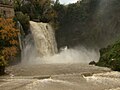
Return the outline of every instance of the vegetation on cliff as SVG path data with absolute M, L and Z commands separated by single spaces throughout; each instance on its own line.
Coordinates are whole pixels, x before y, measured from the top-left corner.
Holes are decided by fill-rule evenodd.
M 82 0 L 81 2 L 73 3 L 75 4 L 70 4 L 66 6 L 63 6 L 65 11 L 62 11 L 62 17 L 59 23 L 60 23 L 60 27 L 56 32 L 57 41 L 59 46 L 57 47 L 67 46 L 65 45 L 72 47 L 80 44 L 85 45 L 88 47 L 92 47 L 94 48 L 96 46 L 102 48 L 100 47 L 104 47 L 112 43 L 120 36 L 120 32 L 119 28 L 120 24 L 120 17 L 119 19 L 120 13 L 119 14 L 120 7 L 120 1 L 118 0 L 97 0 Z M 60 11 L 59 9 L 58 11 Z
M 68 45 L 66 46 L 75 46 L 80 44 L 81 43 L 82 45 L 82 41 L 87 41 L 85 40 L 86 38 L 86 34 L 88 37 L 87 33 L 90 32 L 90 28 L 88 32 L 86 28 L 87 27 L 89 27 L 88 22 L 92 17 L 96 9 L 97 3 L 98 5 L 99 0 L 81 0 L 83 1 L 79 2 L 67 5 L 68 6 L 62 6 L 64 7 L 62 13 L 61 11 L 62 15 L 61 16 L 63 17 L 59 19 L 61 19 L 59 23 L 60 23 L 60 28 L 56 31 L 56 35 L 58 44 L 58 47 L 64 46 Z M 60 11 L 62 7 L 61 6 L 60 10 L 57 11 Z
M 30 18 L 31 20 L 43 22 L 48 22 L 52 20 L 55 16 L 55 13 L 53 9 L 52 8 L 52 4 L 51 0 L 26 0 L 28 1 L 20 0 L 14 0 L 14 6 L 15 12 L 22 12 L 23 14 L 27 14 Z
M 100 59 L 97 63 L 96 65 L 100 66 L 107 67 L 111 68 L 113 70 L 120 71 L 120 40 L 118 41 L 114 44 L 110 45 L 106 48 L 104 48 L 100 49 Z
M 17 17 L 13 18 L 17 20 L 15 21 L 19 21 L 22 26 L 24 33 L 27 35 L 29 32 L 30 25 L 29 24 L 30 19 L 28 15 L 26 14 L 21 13 L 23 12 L 16 12 L 16 16 Z

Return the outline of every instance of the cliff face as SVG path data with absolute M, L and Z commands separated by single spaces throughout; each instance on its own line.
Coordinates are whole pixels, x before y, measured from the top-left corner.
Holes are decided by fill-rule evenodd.
M 115 40 L 119 38 L 120 34 L 120 1 L 118 0 L 83 0 L 79 3 L 77 3 L 72 6 L 77 6 L 77 8 L 70 11 L 70 9 L 73 7 L 68 6 L 66 15 L 65 16 L 63 24 L 64 22 L 64 24 L 61 29 L 57 31 L 56 34 L 59 47 L 66 45 L 71 46 L 71 47 L 74 46 L 81 44 L 89 46 L 92 46 L 103 47 L 111 43 Z
M 14 17 L 14 8 L 10 5 L 8 5 L 0 3 L 0 17 L 2 17 L 9 18 Z
M 98 46 L 103 47 L 106 45 L 107 45 L 111 43 L 117 39 L 119 38 L 120 34 L 120 8 L 119 9 L 120 5 L 120 1 L 118 0 L 101 0 L 98 4 L 96 8 L 96 10 L 94 14 L 92 16 L 91 20 L 90 20 L 87 22 L 89 27 L 86 32 L 90 32 L 88 33 L 87 34 L 87 38 L 88 36 L 90 40 L 92 39 L 96 45 L 96 42 Z

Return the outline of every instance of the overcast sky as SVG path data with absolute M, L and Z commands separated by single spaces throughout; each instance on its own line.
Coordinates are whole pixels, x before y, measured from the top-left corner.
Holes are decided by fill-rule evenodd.
M 65 4 L 74 3 L 78 1 L 79 0 L 58 0 L 61 2 L 59 3 Z

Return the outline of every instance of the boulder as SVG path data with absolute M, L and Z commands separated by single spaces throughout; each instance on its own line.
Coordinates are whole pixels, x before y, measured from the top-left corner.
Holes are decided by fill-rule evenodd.
M 96 65 L 96 62 L 94 61 L 92 61 L 88 64 L 91 65 Z

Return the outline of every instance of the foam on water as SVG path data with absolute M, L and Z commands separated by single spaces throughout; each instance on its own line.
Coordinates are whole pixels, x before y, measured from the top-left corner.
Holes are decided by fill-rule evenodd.
M 30 90 L 34 90 L 32 89 L 37 90 L 38 90 L 39 87 L 43 87 L 43 88 L 52 84 L 55 85 L 53 84 L 57 85 L 55 84 L 61 84 L 69 86 L 70 85 L 71 86 L 72 85 L 76 85 L 74 83 L 66 81 L 60 80 L 55 80 L 50 78 L 50 79 L 37 80 L 32 83 L 28 84 L 26 87 L 27 90 L 29 89 Z M 61 88 L 62 88 L 62 87 L 61 86 Z
M 85 78 L 87 82 L 95 84 L 98 84 L 96 85 L 101 84 L 107 86 L 109 86 L 111 88 L 116 87 L 120 87 L 120 73 L 118 72 L 112 72 L 114 71 L 110 72 L 104 73 L 95 74 L 91 76 L 83 77 Z M 116 89 L 109 89 L 112 90 L 118 90 Z M 106 90 L 108 90 L 107 88 Z

